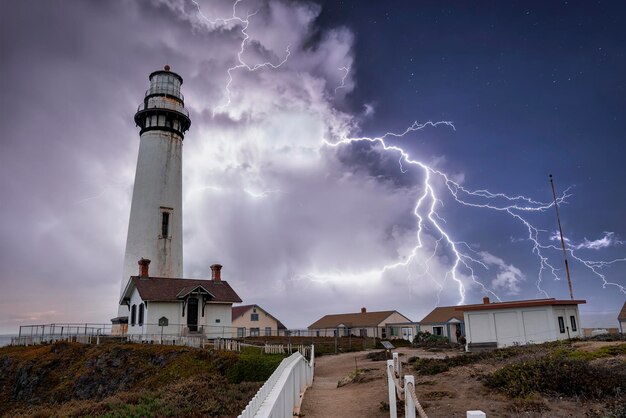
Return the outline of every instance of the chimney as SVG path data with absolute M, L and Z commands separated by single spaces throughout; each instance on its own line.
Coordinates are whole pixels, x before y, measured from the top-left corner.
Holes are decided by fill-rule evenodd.
M 366 313 L 367 312 L 365 307 L 362 307 L 361 309 L 361 313 Z
M 490 302 L 490 301 L 489 297 L 485 296 L 484 298 L 483 296 L 483 304 L 489 304 Z
M 142 257 L 138 262 L 139 266 L 139 276 L 142 278 L 148 278 L 149 276 L 149 265 L 151 261 Z
M 221 281 L 221 270 L 223 266 L 219 264 L 214 264 L 210 266 L 212 272 L 211 279 L 214 281 Z

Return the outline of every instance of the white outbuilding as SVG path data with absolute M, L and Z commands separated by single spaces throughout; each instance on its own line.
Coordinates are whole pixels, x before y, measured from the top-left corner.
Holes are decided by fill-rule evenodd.
M 491 303 L 488 297 L 484 297 L 483 304 L 458 306 L 456 309 L 463 312 L 467 344 L 465 350 L 474 351 L 482 349 L 539 343 L 583 336 L 580 321 L 578 305 L 586 303 L 586 300 L 559 300 L 552 298 Z

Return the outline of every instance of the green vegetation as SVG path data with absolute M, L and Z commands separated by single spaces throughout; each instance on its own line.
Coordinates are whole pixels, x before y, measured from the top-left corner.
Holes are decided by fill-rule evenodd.
M 419 331 L 413 339 L 412 346 L 417 347 L 429 349 L 434 351 L 437 349 L 458 347 L 458 344 L 451 344 L 447 337 L 435 335 L 428 332 Z
M 240 355 L 238 360 L 233 366 L 229 368 L 226 374 L 229 382 L 232 383 L 263 381 L 267 380 L 285 357 L 284 355 L 276 354 L 262 354 L 259 349 L 249 347 Z
M 543 357 L 511 363 L 486 376 L 484 382 L 486 386 L 502 392 L 511 397 L 520 398 L 531 396 L 536 393 L 574 396 L 591 399 L 601 399 L 607 397 L 622 396 L 626 388 L 626 361 L 620 359 L 605 361 L 611 357 L 626 354 L 626 344 L 612 346 L 606 346 L 591 352 L 573 350 L 567 346 L 556 347 Z
M 258 350 L 241 354 L 183 347 L 123 343 L 90 345 L 63 342 L 33 347 L 5 347 L 0 349 L 0 401 L 3 416 L 96 416 L 119 417 L 172 416 L 196 415 L 209 416 L 237 416 L 280 362 L 283 356 L 261 355 Z

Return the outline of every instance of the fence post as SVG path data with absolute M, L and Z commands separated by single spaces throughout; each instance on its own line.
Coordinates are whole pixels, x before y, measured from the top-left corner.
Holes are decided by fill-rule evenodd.
M 414 390 L 414 376 L 410 375 L 405 375 L 404 379 L 405 397 L 405 418 L 416 418 L 416 409 L 414 401 L 409 388 L 410 383 Z
M 396 387 L 394 381 L 393 382 L 394 376 L 392 375 L 393 369 L 393 360 L 387 360 L 388 394 L 389 400 L 389 404 L 390 418 L 397 418 L 396 392 Z
M 394 371 L 395 371 L 397 376 L 400 377 L 401 375 L 401 369 L 399 355 L 397 352 L 393 352 L 392 357 L 394 364 Z

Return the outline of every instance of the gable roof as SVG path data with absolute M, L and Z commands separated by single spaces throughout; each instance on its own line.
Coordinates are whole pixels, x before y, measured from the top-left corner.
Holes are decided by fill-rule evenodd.
M 623 306 L 618 316 L 618 321 L 625 321 L 626 319 L 626 301 L 625 301 Z
M 133 288 L 136 288 L 142 300 L 147 301 L 179 301 L 193 291 L 200 288 L 206 292 L 212 297 L 211 301 L 216 302 L 238 303 L 242 301 L 241 299 L 226 281 L 222 281 L 199 279 L 168 278 L 156 277 L 141 278 L 137 276 L 132 276 L 127 286 L 120 302 L 122 304 L 124 300 L 129 299 Z
M 233 306 L 232 309 L 231 320 L 233 321 L 237 318 L 241 316 L 254 307 L 258 308 L 275 320 L 276 320 L 278 329 L 287 329 L 284 324 L 266 310 L 255 304 L 251 305 L 247 305 Z
M 375 327 L 395 312 L 401 315 L 397 311 L 393 311 L 366 312 L 326 315 L 309 326 L 308 329 L 313 329 L 334 328 L 343 325 L 346 327 Z M 407 322 L 411 322 L 407 317 Z
M 488 303 L 460 306 L 456 307 L 456 311 L 477 311 L 482 310 L 505 309 L 542 306 L 567 305 L 572 305 L 585 304 L 587 300 L 558 300 L 554 298 L 549 298 L 545 299 L 522 300 L 518 301 L 496 302 L 491 303 L 487 300 Z
M 463 313 L 458 311 L 456 306 L 445 306 L 443 307 L 436 307 L 427 315 L 420 321 L 420 325 L 424 325 L 434 323 L 445 323 L 454 318 L 459 319 L 462 323 L 464 320 Z

